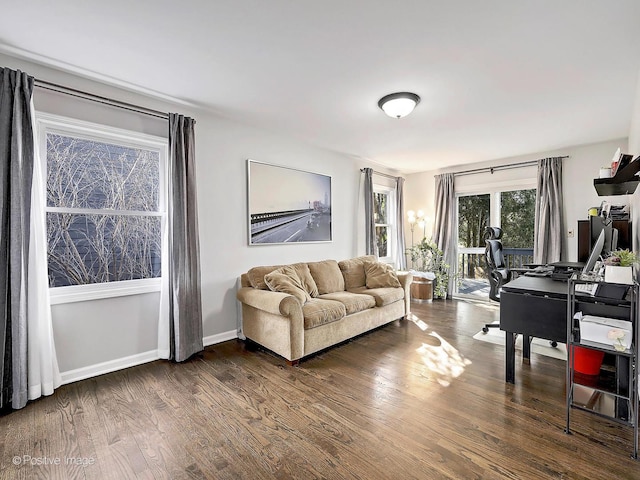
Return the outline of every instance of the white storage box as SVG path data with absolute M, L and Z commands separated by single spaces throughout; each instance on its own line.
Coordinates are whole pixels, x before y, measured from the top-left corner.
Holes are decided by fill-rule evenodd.
M 632 340 L 632 326 L 631 322 L 627 321 L 588 315 L 584 315 L 580 320 L 580 338 L 582 340 L 600 343 L 612 346 L 615 341 L 608 337 L 609 332 L 614 329 L 621 330 L 624 334 L 624 338 L 620 341 L 628 350 L 631 346 Z

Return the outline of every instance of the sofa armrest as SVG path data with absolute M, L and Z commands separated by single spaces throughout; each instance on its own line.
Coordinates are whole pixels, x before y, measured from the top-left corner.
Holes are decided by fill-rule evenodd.
M 290 308 L 288 302 L 284 302 L 285 299 L 290 297 L 295 299 L 293 296 L 285 293 L 256 289 L 252 287 L 242 287 L 237 292 L 237 299 L 241 302 L 263 311 L 277 315 L 288 315 Z M 285 313 L 282 311 L 284 306 Z
M 410 313 L 410 308 L 411 302 L 410 304 L 411 297 L 410 288 L 413 278 L 413 274 L 409 272 L 403 273 L 396 274 L 404 291 L 405 313 L 406 318 Z
M 398 273 L 397 276 L 400 282 L 403 289 L 407 290 L 409 289 L 413 279 L 413 274 L 409 272 L 405 273 Z
M 251 287 L 242 287 L 237 292 L 237 299 L 245 305 L 253 307 L 243 315 L 243 327 L 250 329 L 250 333 L 244 332 L 248 337 L 292 361 L 299 359 L 304 355 L 304 321 L 302 307 L 299 302 L 293 295 L 277 292 L 255 289 Z

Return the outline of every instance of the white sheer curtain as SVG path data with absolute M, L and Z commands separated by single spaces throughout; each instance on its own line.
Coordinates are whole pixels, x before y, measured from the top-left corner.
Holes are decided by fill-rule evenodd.
M 51 395 L 56 387 L 61 386 L 61 380 L 54 342 L 52 319 L 48 281 L 45 202 L 45 177 L 44 166 L 39 157 L 38 146 L 34 139 L 34 148 L 35 156 L 32 186 L 31 219 L 29 262 L 27 315 L 28 319 L 28 399 L 32 400 L 44 395 Z M 36 119 L 32 100 L 31 105 L 32 118 Z

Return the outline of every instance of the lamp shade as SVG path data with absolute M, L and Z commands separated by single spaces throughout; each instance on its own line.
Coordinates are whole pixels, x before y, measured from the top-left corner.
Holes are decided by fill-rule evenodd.
M 378 105 L 387 115 L 393 118 L 401 118 L 412 112 L 415 107 L 420 101 L 420 97 L 414 93 L 406 92 L 399 92 L 391 94 L 385 96 L 379 100 Z

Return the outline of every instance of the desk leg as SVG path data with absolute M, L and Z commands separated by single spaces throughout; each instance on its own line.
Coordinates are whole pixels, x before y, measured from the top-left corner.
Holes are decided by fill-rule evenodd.
M 531 336 L 523 335 L 523 363 L 526 364 L 530 364 L 530 360 L 531 344 L 532 338 Z
M 508 383 L 515 384 L 515 344 L 516 334 L 511 332 L 505 332 L 506 340 L 505 356 L 506 372 L 506 376 L 505 381 Z

